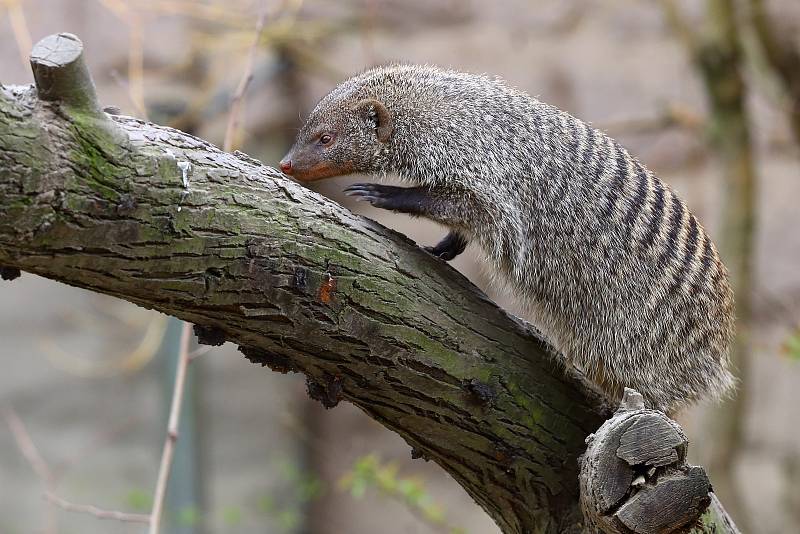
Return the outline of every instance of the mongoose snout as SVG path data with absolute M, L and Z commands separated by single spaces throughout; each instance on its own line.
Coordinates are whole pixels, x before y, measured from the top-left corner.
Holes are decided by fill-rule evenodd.
M 479 247 L 498 276 L 529 309 L 531 319 L 554 347 L 613 397 L 621 397 L 624 386 L 639 390 L 650 407 L 669 411 L 707 397 L 719 397 L 731 389 L 735 380 L 728 369 L 728 350 L 733 336 L 734 308 L 727 272 L 705 230 L 679 197 L 621 145 L 597 129 L 494 78 L 417 65 L 392 65 L 369 70 L 341 83 L 317 104 L 298 134 L 296 142 L 280 165 L 284 172 L 306 182 L 355 172 L 379 175 L 395 173 L 412 187 L 354 183 L 345 193 L 378 207 L 433 219 L 451 230 L 442 241 L 426 250 L 448 261 L 456 256 L 472 241 Z

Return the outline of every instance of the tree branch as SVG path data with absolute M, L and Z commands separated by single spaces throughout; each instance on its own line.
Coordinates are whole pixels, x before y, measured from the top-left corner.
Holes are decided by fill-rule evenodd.
M 92 505 L 75 504 L 67 501 L 50 492 L 45 492 L 45 499 L 51 503 L 66 511 L 87 514 L 99 519 L 108 519 L 123 522 L 142 523 L 149 524 L 151 520 L 151 516 L 146 514 L 128 513 L 114 510 L 104 510 Z
M 105 116 L 88 97 L 75 107 L 68 84 L 41 101 L 32 87 L 0 87 L 0 262 L 11 275 L 22 270 L 133 302 L 195 323 L 201 341 L 214 344 L 232 340 L 253 363 L 306 374 L 309 394 L 330 408 L 345 398 L 406 439 L 416 456 L 436 461 L 509 533 L 578 531 L 584 523 L 579 505 L 578 462 L 585 440 L 610 414 L 608 400 L 550 349 L 530 326 L 502 311 L 460 274 L 403 237 L 304 188 L 241 153 L 229 154 L 185 133 L 130 118 Z
M 154 496 L 153 506 L 149 519 L 149 534 L 159 534 L 167 491 L 167 487 L 171 472 L 176 445 L 179 435 L 179 425 L 186 381 L 187 368 L 191 362 L 189 348 L 192 326 L 188 323 L 183 323 L 182 326 L 178 357 L 167 428 L 167 433 L 162 453 Z
M 594 528 L 609 534 L 684 532 L 689 527 L 697 525 L 693 531 L 740 534 L 712 491 L 704 468 L 687 464 L 688 441 L 679 425 L 661 412 L 645 409 L 642 395 L 627 387 L 619 410 L 592 435 L 587 440 L 587 451 L 581 463 L 581 502 L 587 522 Z

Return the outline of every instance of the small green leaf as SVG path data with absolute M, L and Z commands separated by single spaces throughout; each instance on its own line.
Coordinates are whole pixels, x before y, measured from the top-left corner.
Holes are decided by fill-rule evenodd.
M 305 502 L 313 500 L 317 498 L 323 494 L 324 488 L 322 480 L 314 476 L 310 476 L 300 483 L 298 490 L 298 494 L 300 502 Z
M 184 526 L 195 526 L 199 524 L 201 519 L 201 514 L 198 508 L 194 506 L 188 506 L 181 508 L 178 512 L 177 517 L 177 521 L 179 525 Z
M 258 499 L 258 506 L 259 510 L 270 515 L 276 511 L 276 505 L 275 501 L 271 495 L 265 495 Z
M 800 329 L 799 329 L 791 335 L 789 337 L 785 343 L 785 350 L 789 357 L 795 360 L 800 360 Z
M 363 497 L 366 491 L 367 484 L 364 480 L 359 478 L 354 480 L 350 488 L 351 494 L 354 498 L 359 499 Z
M 140 489 L 131 489 L 125 496 L 124 500 L 128 508 L 136 512 L 149 512 L 152 507 L 152 497 L 150 493 Z
M 466 530 L 448 524 L 444 509 L 435 503 L 432 497 L 425 488 L 424 481 L 414 478 L 400 478 L 399 473 L 399 466 L 395 461 L 383 464 L 375 453 L 359 457 L 354 463 L 351 469 L 342 476 L 338 483 L 339 488 L 350 492 L 354 498 L 362 498 L 369 488 L 375 488 L 385 495 L 403 503 L 408 507 L 412 509 L 428 523 L 449 534 L 466 534 Z
M 300 522 L 300 516 L 296 510 L 283 510 L 278 516 L 278 522 L 283 529 L 289 531 L 296 529 Z
M 283 478 L 288 481 L 291 482 L 297 481 L 302 475 L 301 469 L 295 462 L 291 461 L 280 461 L 279 468 Z
M 235 506 L 227 506 L 223 511 L 223 520 L 227 525 L 232 526 L 236 526 L 242 523 L 242 512 L 240 508 Z

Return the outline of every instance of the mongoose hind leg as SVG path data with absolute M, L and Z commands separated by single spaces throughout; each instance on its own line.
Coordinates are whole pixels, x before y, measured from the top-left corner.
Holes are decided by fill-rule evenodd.
M 460 254 L 465 250 L 468 243 L 467 239 L 457 231 L 450 231 L 439 243 L 434 246 L 429 246 L 423 247 L 426 251 L 446 261 L 450 261 Z

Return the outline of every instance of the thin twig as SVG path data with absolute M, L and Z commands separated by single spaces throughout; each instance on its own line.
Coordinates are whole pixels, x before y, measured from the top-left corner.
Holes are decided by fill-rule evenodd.
M 87 505 L 75 504 L 67 501 L 48 491 L 44 495 L 45 499 L 51 503 L 66 511 L 84 513 L 99 519 L 109 519 L 123 522 L 150 523 L 150 516 L 146 514 L 127 513 L 114 510 L 104 510 L 92 505 Z
M 19 52 L 21 61 L 24 67 L 28 68 L 29 59 L 28 55 L 32 47 L 32 42 L 22 5 L 20 0 L 6 0 L 6 5 L 10 23 Z
M 241 28 L 251 19 L 239 10 L 230 9 L 226 2 L 199 2 L 195 0 L 138 0 L 137 7 L 144 11 L 150 11 L 160 15 L 178 15 L 188 19 L 227 25 L 234 28 Z
M 144 99 L 143 76 L 144 72 L 142 25 L 139 15 L 130 8 L 126 3 L 119 0 L 98 0 L 105 8 L 114 14 L 117 18 L 128 26 L 129 34 L 128 76 L 127 85 L 117 78 L 117 83 L 126 88 L 128 97 L 140 118 L 147 120 L 147 112 Z
M 3 415 L 19 449 L 34 471 L 41 480 L 45 486 L 44 496 L 49 504 L 48 523 L 46 532 L 54 534 L 57 530 L 57 526 L 54 506 L 67 511 L 85 513 L 101 519 L 113 519 L 125 522 L 150 523 L 150 515 L 128 513 L 115 510 L 104 510 L 92 505 L 84 505 L 74 504 L 54 494 L 58 479 L 40 453 L 21 419 L 10 407 L 3 410 Z
M 54 481 L 54 477 L 47 463 L 41 455 L 22 421 L 13 409 L 6 407 L 3 411 L 3 415 L 20 451 L 23 455 L 39 478 L 48 486 Z
M 683 43 L 687 50 L 689 50 L 693 59 L 697 55 L 700 45 L 700 40 L 698 35 L 689 22 L 674 0 L 660 0 L 661 6 L 667 22 L 670 28 Z
M 144 61 L 143 38 L 142 22 L 138 14 L 131 12 L 129 22 L 129 45 L 128 74 L 130 97 L 135 106 L 140 118 L 148 120 L 147 110 L 144 95 Z
M 696 133 L 702 131 L 706 121 L 700 115 L 688 108 L 679 104 L 668 104 L 656 114 L 649 116 L 620 118 L 609 122 L 597 125 L 602 130 L 612 134 L 644 134 L 658 132 L 672 128 L 677 128 Z
M 189 359 L 189 343 L 192 330 L 191 324 L 184 322 L 181 335 L 179 353 L 168 424 L 167 432 L 159 470 L 150 522 L 149 534 L 159 534 L 160 522 L 164 505 L 165 497 L 177 440 L 182 402 Z
M 253 77 L 253 70 L 256 52 L 261 39 L 267 16 L 267 10 L 263 9 L 257 22 L 254 40 L 250 48 L 243 74 L 231 102 L 231 106 L 227 124 L 223 147 L 226 152 L 232 151 L 235 136 L 239 126 L 239 118 L 245 93 Z
M 3 408 L 3 415 L 19 449 L 45 487 L 48 492 L 52 491 L 55 487 L 55 478 L 47 463 L 41 455 L 39 451 L 22 421 L 13 409 L 9 408 Z M 52 506 L 47 506 L 47 520 L 45 532 L 49 534 L 55 534 L 57 531 L 57 523 L 55 511 Z
M 205 346 L 197 348 L 189 353 L 189 362 L 192 363 L 195 359 L 204 355 L 212 351 L 214 347 L 212 346 Z

